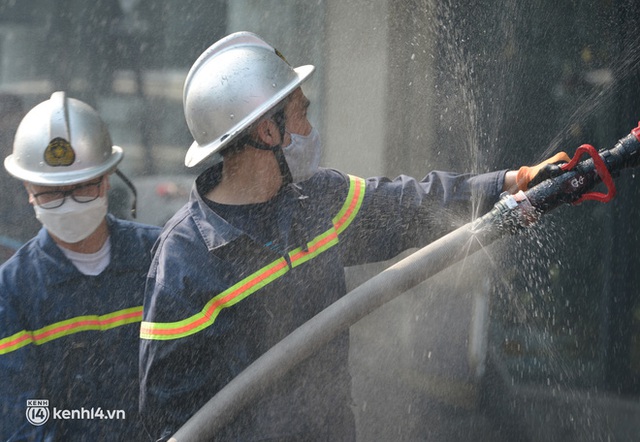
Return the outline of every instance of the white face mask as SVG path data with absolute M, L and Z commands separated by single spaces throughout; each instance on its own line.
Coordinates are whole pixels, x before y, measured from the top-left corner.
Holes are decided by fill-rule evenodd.
M 107 214 L 107 197 L 100 197 L 93 201 L 85 203 L 78 203 L 68 196 L 66 200 L 60 207 L 52 209 L 44 209 L 36 204 L 34 207 L 36 217 L 49 232 L 66 243 L 76 243 L 86 238 L 94 232 Z
M 291 143 L 287 146 L 282 148 L 287 164 L 292 175 L 292 179 L 294 183 L 300 182 L 308 179 L 316 173 L 319 167 L 322 154 L 322 147 L 319 132 L 313 127 L 310 134 L 306 136 L 290 133 L 291 139 Z

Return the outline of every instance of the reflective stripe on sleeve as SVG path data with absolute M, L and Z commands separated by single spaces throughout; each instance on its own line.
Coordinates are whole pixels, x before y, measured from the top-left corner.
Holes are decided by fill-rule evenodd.
M 141 326 L 140 337 L 144 339 L 167 340 L 182 338 L 196 333 L 212 325 L 222 309 L 232 306 L 263 287 L 284 275 L 290 270 L 285 258 L 280 258 L 255 272 L 216 296 L 207 303 L 201 311 L 188 318 L 180 321 L 161 323 L 142 321 Z M 297 248 L 288 253 L 292 269 L 314 258 L 338 243 L 338 236 L 346 229 L 356 216 L 361 206 L 365 191 L 365 183 L 363 179 L 349 175 L 350 181 L 349 191 L 346 199 L 337 215 L 333 219 L 333 227 L 315 238 L 307 244 L 307 249 Z
M 142 305 L 104 315 L 91 315 L 81 316 L 58 322 L 33 331 L 24 330 L 5 338 L 0 339 L 0 355 L 6 354 L 19 349 L 29 344 L 40 345 L 53 340 L 84 331 L 104 331 L 132 323 L 141 322 L 142 318 Z

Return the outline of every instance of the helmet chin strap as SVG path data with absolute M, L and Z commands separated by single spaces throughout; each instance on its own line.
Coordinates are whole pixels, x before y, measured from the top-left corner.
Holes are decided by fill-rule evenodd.
M 262 150 L 267 150 L 273 152 L 279 167 L 283 182 L 283 186 L 292 183 L 292 175 L 285 158 L 282 148 L 281 143 L 274 146 L 272 146 L 250 139 L 248 139 L 245 143 L 257 149 Z
M 133 197 L 131 212 L 132 217 L 135 219 L 137 215 L 137 192 L 135 187 L 133 183 L 118 169 L 116 169 L 115 172 L 120 178 L 129 188 L 132 191 Z
M 292 175 L 283 152 L 282 143 L 285 133 L 285 120 L 284 107 L 275 113 L 272 118 L 277 125 L 280 136 L 281 142 L 273 146 L 248 138 L 246 143 L 255 148 L 262 150 L 269 150 L 273 152 L 279 167 L 283 182 L 283 187 L 293 182 Z
M 274 147 L 273 151 L 276 159 L 279 165 L 280 170 L 283 182 L 283 186 L 293 183 L 292 175 L 287 163 L 280 143 L 278 145 Z

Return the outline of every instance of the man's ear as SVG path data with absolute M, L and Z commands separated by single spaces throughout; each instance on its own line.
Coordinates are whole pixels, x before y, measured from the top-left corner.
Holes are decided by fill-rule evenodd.
M 279 131 L 277 126 L 272 120 L 268 119 L 264 119 L 258 123 L 256 127 L 256 134 L 261 142 L 269 146 L 275 146 L 281 143 L 281 139 Z
M 27 182 L 23 182 L 23 185 L 28 195 L 30 204 L 33 205 L 35 204 L 35 200 L 33 197 L 33 195 L 29 188 L 29 184 Z

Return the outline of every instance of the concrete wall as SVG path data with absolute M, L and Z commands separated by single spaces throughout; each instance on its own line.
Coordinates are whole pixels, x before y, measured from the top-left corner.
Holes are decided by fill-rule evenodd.
M 326 114 L 325 137 L 327 145 L 325 164 L 330 167 L 336 167 L 354 174 L 365 176 L 382 174 L 384 170 L 383 162 L 386 137 L 386 105 L 388 65 L 388 33 L 387 14 L 388 2 L 384 0 L 357 0 L 353 1 L 331 1 L 327 3 L 326 30 L 324 37 L 326 41 Z

